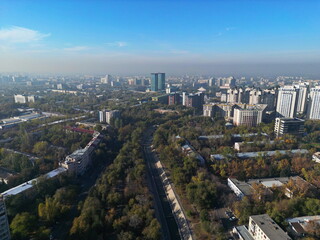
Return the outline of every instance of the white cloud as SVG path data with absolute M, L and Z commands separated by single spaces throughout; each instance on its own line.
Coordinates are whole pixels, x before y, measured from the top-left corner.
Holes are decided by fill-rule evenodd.
M 26 28 L 15 26 L 8 28 L 1 28 L 0 31 L 0 41 L 6 42 L 9 43 L 26 43 L 39 41 L 46 37 L 50 36 L 50 34 L 45 34 L 41 33 L 38 31 Z
M 64 48 L 65 51 L 72 51 L 76 52 L 77 51 L 82 51 L 87 50 L 90 48 L 86 46 L 73 46 L 75 47 Z
M 112 42 L 106 43 L 106 44 L 111 47 L 123 47 L 128 46 L 128 43 L 127 42 L 119 41 L 114 41 L 116 42 Z

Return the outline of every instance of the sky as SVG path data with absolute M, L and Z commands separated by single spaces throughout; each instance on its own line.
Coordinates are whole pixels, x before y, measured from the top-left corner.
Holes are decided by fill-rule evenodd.
M 61 73 L 112 74 L 143 74 L 158 71 L 174 74 L 277 74 L 320 75 L 320 1 L 316 0 L 196 0 L 128 0 L 106 1 L 38 0 L 0 0 L 0 72 Z

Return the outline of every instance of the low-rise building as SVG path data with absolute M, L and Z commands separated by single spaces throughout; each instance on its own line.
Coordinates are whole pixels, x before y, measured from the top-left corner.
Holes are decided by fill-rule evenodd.
M 304 133 L 304 120 L 297 118 L 276 118 L 275 123 L 275 127 L 274 131 L 276 136 L 279 137 L 283 135 L 288 134 L 297 136 L 305 134 Z
M 160 96 L 152 97 L 152 101 L 154 102 L 158 102 L 164 104 L 168 104 L 168 97 L 169 95 L 168 94 Z
M 266 189 L 263 193 L 264 196 L 260 196 L 260 198 L 268 199 L 272 197 L 272 193 L 271 188 L 275 187 L 279 187 L 286 186 L 291 180 L 295 186 L 295 189 L 291 189 L 286 187 L 285 191 L 285 195 L 289 198 L 293 197 L 297 191 L 301 188 L 307 188 L 311 191 L 316 191 L 315 187 L 311 184 L 307 182 L 299 176 L 289 177 L 269 178 L 255 179 L 251 179 L 247 181 L 240 181 L 234 178 L 228 178 L 228 185 L 230 189 L 234 192 L 239 199 L 241 199 L 245 196 L 250 197 L 255 193 L 254 185 L 261 185 Z M 308 196 L 308 192 L 306 192 L 306 196 Z
M 275 223 L 275 221 L 266 214 L 261 214 L 263 215 L 258 215 L 250 216 L 249 219 L 249 226 L 248 228 L 249 232 L 255 240 L 291 240 L 291 239 L 287 234 L 287 233 L 282 230 L 279 225 Z
M 95 149 L 100 142 L 101 140 L 101 135 L 99 132 L 95 132 L 92 139 L 87 145 L 85 148 L 77 150 L 71 154 L 66 157 L 64 162 L 60 163 L 61 166 L 67 169 L 70 173 L 74 173 L 76 175 L 83 175 L 92 163 L 92 157 Z
M 274 141 L 258 141 L 256 142 L 235 142 L 234 145 L 234 149 L 238 151 L 242 151 L 242 149 L 243 147 L 256 144 L 257 145 L 273 144 L 276 142 Z
M 306 216 L 291 218 L 285 220 L 289 223 L 290 228 L 289 228 L 291 233 L 298 237 L 302 237 L 309 233 L 314 229 L 315 229 L 319 228 L 320 224 L 320 215 L 317 215 L 313 216 Z
M 205 160 L 204 159 L 193 147 L 194 146 L 191 146 L 186 140 L 186 142 L 181 148 L 182 152 L 188 156 L 192 156 L 196 158 L 199 161 L 200 165 L 204 165 L 205 164 Z
M 255 158 L 259 156 L 273 156 L 277 154 L 283 154 L 281 155 L 288 154 L 306 154 L 310 152 L 306 149 L 293 149 L 291 150 L 283 150 L 269 151 L 251 152 L 247 152 L 237 153 L 234 155 L 238 158 L 247 159 L 251 158 Z M 210 155 L 211 160 L 213 161 L 217 161 L 225 159 L 225 156 L 221 154 L 212 154 L 214 155 Z M 230 155 L 230 157 L 235 157 L 231 155 Z

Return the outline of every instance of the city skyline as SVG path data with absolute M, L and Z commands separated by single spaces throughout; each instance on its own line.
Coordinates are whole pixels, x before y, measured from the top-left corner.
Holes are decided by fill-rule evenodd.
M 316 1 L 202 1 L 177 1 L 94 1 L 90 3 L 86 1 L 45 1 L 40 3 L 27 1 L 3 1 L 0 7 L 0 72 L 76 73 L 146 74 L 152 72 L 165 72 L 169 74 L 272 74 L 294 74 L 319 76 L 320 54 L 320 41 L 319 18 L 320 3 Z

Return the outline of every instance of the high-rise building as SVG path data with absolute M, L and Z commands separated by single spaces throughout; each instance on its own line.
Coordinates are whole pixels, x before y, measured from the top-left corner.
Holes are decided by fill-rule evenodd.
M 299 114 L 304 114 L 306 112 L 307 102 L 308 92 L 309 84 L 307 83 L 302 83 L 302 82 L 296 85 L 295 86 L 298 91 L 297 108 L 296 112 Z
M 262 104 L 266 104 L 267 106 L 266 110 L 269 111 L 273 111 L 275 109 L 276 91 L 274 90 L 264 90 L 262 95 L 261 102 Z
M 310 93 L 308 108 L 308 112 L 307 115 L 308 119 L 311 119 L 320 120 L 320 86 L 316 86 L 315 88 L 311 88 Z
M 184 105 L 188 107 L 193 107 L 198 109 L 202 109 L 203 108 L 204 100 L 204 93 L 202 92 L 198 92 L 198 93 L 186 95 L 185 93 L 184 98 Z
M 168 100 L 168 105 L 171 105 L 180 104 L 181 101 L 180 100 L 181 98 L 179 93 L 171 93 L 170 95 L 169 93 Z
M 151 91 L 161 91 L 165 90 L 165 73 L 151 73 Z
M 211 104 L 207 104 L 203 105 L 203 116 L 214 117 L 219 117 L 223 118 L 228 119 L 232 118 L 234 110 L 234 108 L 238 105 L 231 103 L 209 103 Z
M 237 88 L 239 89 L 228 89 L 227 92 L 227 102 L 230 103 L 242 103 L 242 102 L 244 95 L 244 90 L 241 88 Z
M 109 111 L 106 111 L 106 121 L 109 125 L 111 123 L 111 119 L 114 118 L 120 118 L 120 111 L 118 110 L 113 110 Z
M 106 122 L 105 113 L 105 111 L 103 110 L 101 111 L 99 111 L 99 122 L 103 122 L 101 123 Z
M 223 78 L 218 78 L 216 81 L 216 85 L 220 87 L 234 88 L 236 85 L 236 79 L 234 77 L 230 76 L 231 77 Z
M 114 78 L 110 75 L 108 74 L 103 78 L 101 78 L 101 83 L 108 84 L 110 84 L 113 79 Z
M 284 134 L 297 135 L 303 135 L 304 131 L 304 120 L 296 118 L 276 118 L 275 123 L 275 127 L 274 131 L 276 136 L 278 137 L 284 135 Z
M 35 102 L 36 97 L 33 95 L 28 95 L 30 96 L 17 94 L 15 95 L 14 96 L 15 103 L 24 103 L 31 102 Z
M 262 91 L 258 89 L 253 89 L 250 91 L 249 98 L 249 104 L 259 104 L 261 103 L 261 99 Z
M 10 231 L 7 216 L 5 204 L 5 202 L 3 197 L 0 193 L 0 239 L 3 240 L 9 240 L 10 238 Z
M 262 104 L 248 105 L 244 104 L 243 106 L 239 105 L 236 106 L 234 110 L 233 119 L 233 124 L 237 126 L 242 125 L 244 125 L 248 127 L 254 127 L 261 123 L 263 118 L 264 112 L 267 106 Z
M 120 116 L 120 111 L 118 110 L 112 110 L 106 111 L 108 110 L 101 110 L 103 111 L 99 111 L 99 122 L 105 122 L 109 124 L 110 124 L 112 118 L 119 118 Z
M 298 97 L 298 90 L 296 87 L 292 86 L 285 86 L 281 88 L 280 87 L 278 94 L 277 106 L 276 111 L 278 117 L 281 117 L 292 118 L 296 116 L 296 109 Z

